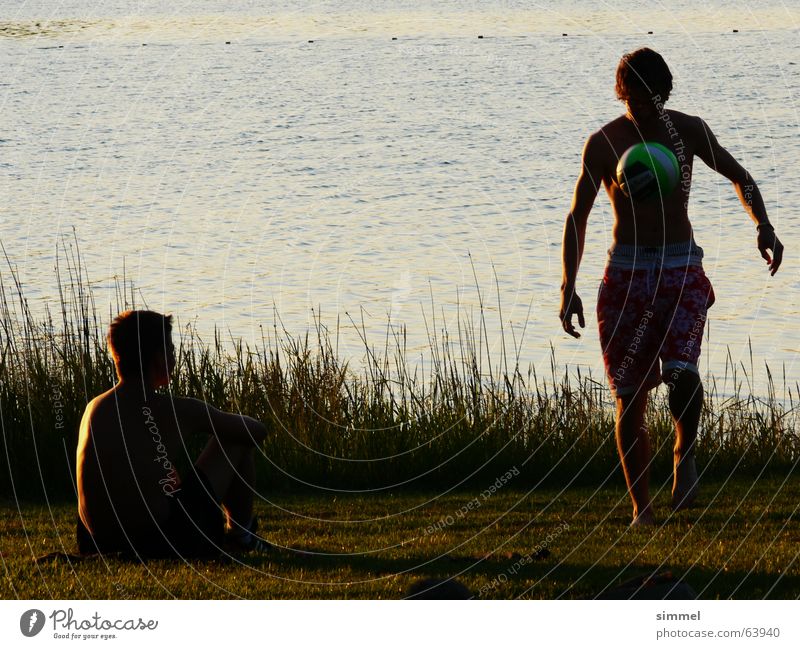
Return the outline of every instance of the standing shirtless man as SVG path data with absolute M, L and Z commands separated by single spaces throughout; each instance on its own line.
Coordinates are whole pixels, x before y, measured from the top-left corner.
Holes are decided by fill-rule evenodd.
M 602 181 L 614 211 L 613 241 L 598 297 L 597 316 L 604 363 L 617 406 L 616 441 L 633 507 L 633 525 L 653 524 L 655 520 L 649 490 L 650 446 L 644 420 L 648 391 L 663 381 L 669 386 L 669 405 L 676 431 L 672 504 L 674 511 L 691 505 L 697 495 L 698 483 L 694 447 L 704 394 L 697 367 L 707 310 L 714 302 L 714 292 L 702 268 L 703 251 L 695 242 L 687 212 L 694 156 L 730 180 L 757 230 L 757 247 L 773 276 L 782 262 L 783 247 L 768 219 L 763 200 L 754 179 L 718 141 L 703 119 L 664 108 L 672 87 L 672 76 L 661 55 L 646 47 L 623 56 L 616 71 L 616 94 L 626 104 L 626 112 L 591 135 L 584 146 L 581 170 L 563 234 L 563 277 L 560 316 L 564 330 L 575 338 L 580 337 L 571 320 L 574 314 L 582 328 L 585 324 L 582 302 L 575 291 L 577 271 L 582 257 L 588 216 Z M 623 193 L 615 177 L 618 160 L 630 146 L 644 141 L 661 143 L 676 155 L 682 178 L 677 190 L 648 202 L 634 202 Z

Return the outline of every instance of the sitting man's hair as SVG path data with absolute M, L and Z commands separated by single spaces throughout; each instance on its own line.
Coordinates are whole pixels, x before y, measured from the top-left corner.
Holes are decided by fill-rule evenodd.
M 659 96 L 662 103 L 668 99 L 672 89 L 672 75 L 666 63 L 660 54 L 648 48 L 641 48 L 635 51 L 624 54 L 620 60 L 616 73 L 616 84 L 615 88 L 617 96 L 621 101 L 626 101 L 634 94 L 645 94 L 650 97 Z
M 167 345 L 171 342 L 172 322 L 172 315 L 164 315 L 151 311 L 134 311 L 130 310 L 122 313 L 115 318 L 109 327 L 107 341 L 116 366 L 117 374 L 120 379 L 142 376 L 146 374 L 155 355 L 167 356 Z

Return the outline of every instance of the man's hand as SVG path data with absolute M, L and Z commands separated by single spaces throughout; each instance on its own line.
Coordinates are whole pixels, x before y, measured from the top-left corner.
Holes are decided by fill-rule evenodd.
M 761 227 L 758 232 L 757 245 L 762 257 L 767 263 L 772 276 L 776 273 L 781 264 L 782 260 L 784 247 L 777 237 L 773 228 L 769 227 Z M 771 256 L 768 251 L 772 252 Z
M 582 301 L 574 290 L 575 289 L 562 289 L 562 298 L 559 316 L 561 320 L 563 329 L 570 335 L 576 338 L 580 338 L 580 333 L 574 327 L 572 320 L 572 315 L 577 315 L 578 323 L 581 328 L 585 328 L 585 321 L 583 311 Z

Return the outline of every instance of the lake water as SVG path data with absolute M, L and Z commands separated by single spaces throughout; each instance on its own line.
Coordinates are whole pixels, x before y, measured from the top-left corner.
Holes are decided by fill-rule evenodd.
M 459 315 L 477 317 L 479 286 L 486 304 L 488 340 L 498 352 L 501 318 L 509 343 L 525 329 L 521 360 L 549 373 L 551 344 L 559 365 L 583 365 L 603 377 L 593 304 L 610 240 L 611 216 L 604 193 L 599 196 L 590 221 L 579 286 L 588 314 L 585 336 L 576 342 L 562 333 L 557 317 L 560 277 L 560 237 L 586 136 L 622 111 L 613 94 L 614 69 L 621 53 L 646 44 L 663 53 L 676 78 L 671 107 L 701 115 L 759 182 L 773 222 L 787 247 L 784 267 L 771 279 L 755 248 L 755 231 L 728 182 L 697 163 L 690 212 L 717 293 L 701 368 L 720 376 L 728 353 L 749 365 L 749 339 L 757 367 L 765 361 L 795 384 L 800 348 L 797 259 L 799 186 L 800 7 L 797 2 L 692 3 L 559 1 L 555 2 L 281 2 L 269 12 L 247 0 L 171 3 L 166 16 L 161 2 L 1 2 L 0 7 L 0 125 L 0 238 L 37 313 L 56 295 L 55 255 L 61 241 L 75 232 L 103 314 L 113 299 L 113 279 L 126 273 L 150 308 L 169 311 L 206 333 L 215 325 L 251 341 L 279 315 L 286 329 L 295 335 L 310 327 L 316 312 L 331 329 L 341 322 L 340 353 L 357 361 L 363 352 L 350 320 L 363 321 L 373 342 L 381 345 L 388 320 L 407 324 L 409 358 L 425 353 L 434 304 L 437 327 L 457 332 Z

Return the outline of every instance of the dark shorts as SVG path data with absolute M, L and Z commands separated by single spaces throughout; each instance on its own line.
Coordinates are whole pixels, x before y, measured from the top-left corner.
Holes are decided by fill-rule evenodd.
M 198 558 L 218 556 L 222 551 L 225 521 L 223 511 L 215 499 L 208 479 L 199 469 L 195 468 L 187 473 L 180 486 L 170 498 L 170 512 L 166 524 L 145 530 L 127 530 L 113 539 L 105 539 L 91 536 L 78 519 L 78 545 L 80 553 L 111 553 L 120 552 L 138 558 Z
M 612 391 L 618 396 L 635 393 L 639 389 L 649 390 L 663 381 L 669 384 L 675 380 L 685 371 L 699 373 L 697 366 L 708 309 L 714 302 L 713 289 L 700 264 L 692 264 L 669 268 L 622 268 L 608 265 L 598 292 L 597 313 L 599 331 L 605 368 Z

